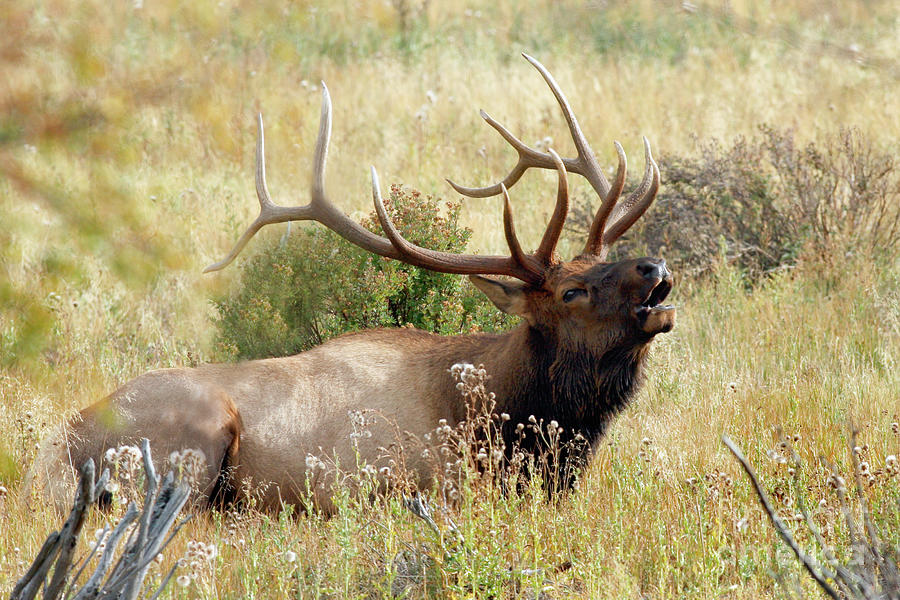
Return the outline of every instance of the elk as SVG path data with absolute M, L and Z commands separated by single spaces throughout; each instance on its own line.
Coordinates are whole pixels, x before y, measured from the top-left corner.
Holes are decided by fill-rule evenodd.
M 456 363 L 482 364 L 489 374 L 498 413 L 508 413 L 512 427 L 530 417 L 558 422 L 565 437 L 584 436 L 589 454 L 613 418 L 633 397 L 641 382 L 651 340 L 674 327 L 676 308 L 662 304 L 674 284 L 664 259 L 646 257 L 606 262 L 608 250 L 652 204 L 659 186 L 659 171 L 644 137 L 646 168 L 641 184 L 620 202 L 626 178 L 626 155 L 617 141 L 618 167 L 612 183 L 605 177 L 566 99 L 550 72 L 534 58 L 524 55 L 545 80 L 561 109 L 577 151 L 574 159 L 530 148 L 482 110 L 481 116 L 518 152 L 518 161 L 501 183 L 473 189 L 449 182 L 458 193 L 475 198 L 503 195 L 503 225 L 509 256 L 458 255 L 421 248 L 405 240 L 386 215 L 374 166 L 371 172 L 375 208 L 385 237 L 369 232 L 330 202 L 325 189 L 325 165 L 331 129 L 331 99 L 324 84 L 319 131 L 315 147 L 310 202 L 304 206 L 283 207 L 272 202 L 266 182 L 263 124 L 259 116 L 256 152 L 256 188 L 261 212 L 224 259 L 206 268 L 205 273 L 227 267 L 262 226 L 289 221 L 316 220 L 352 243 L 375 254 L 434 271 L 464 275 L 502 311 L 521 317 L 521 325 L 507 333 L 442 336 L 410 328 L 373 330 L 344 335 L 298 355 L 238 363 L 155 370 L 135 378 L 104 399 L 78 412 L 42 449 L 31 476 L 57 504 L 67 501 L 71 469 L 91 457 L 98 462 L 108 448 L 148 437 L 157 457 L 186 447 L 202 450 L 208 463 L 200 482 L 201 498 L 213 501 L 227 493 L 240 496 L 234 482 L 255 481 L 262 506 L 276 510 L 283 502 L 302 506 L 309 470 L 308 455 L 331 455 L 344 465 L 353 465 L 356 454 L 373 466 L 400 430 L 420 439 L 443 419 L 452 424 L 466 418 L 466 406 L 447 368 Z M 526 254 L 517 238 L 508 191 L 529 168 L 556 170 L 558 185 L 555 208 L 535 252 Z M 560 261 L 555 252 L 569 208 L 567 173 L 583 175 L 601 199 L 582 253 L 569 261 Z M 351 445 L 352 426 L 348 414 L 365 410 L 377 416 L 368 436 Z M 431 463 L 412 455 L 406 462 L 424 488 L 432 480 Z M 327 513 L 332 507 L 328 485 L 314 489 L 315 504 Z

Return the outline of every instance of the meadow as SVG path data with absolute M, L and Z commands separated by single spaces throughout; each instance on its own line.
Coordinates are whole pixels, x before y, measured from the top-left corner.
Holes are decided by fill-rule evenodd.
M 223 256 L 256 213 L 253 171 L 256 113 L 265 117 L 269 190 L 281 204 L 305 204 L 323 80 L 335 103 L 327 186 L 334 201 L 356 219 L 371 211 L 368 166 L 375 164 L 385 185 L 397 182 L 449 200 L 458 200 L 443 178 L 474 185 L 494 182 L 514 164 L 514 154 L 477 114 L 481 107 L 529 143 L 549 137 L 564 156 L 573 154 L 559 110 L 537 74 L 518 54 L 525 51 L 543 61 L 563 87 L 602 165 L 614 166 L 613 139 L 622 142 L 634 173 L 642 170 L 641 134 L 648 137 L 657 156 L 699 157 L 706 142 L 756 136 L 763 125 L 792 131 L 797 147 L 820 142 L 851 126 L 883 156 L 896 157 L 900 135 L 900 65 L 895 58 L 900 22 L 893 2 L 595 2 L 303 1 L 221 2 L 29 0 L 0 7 L 0 504 L 0 594 L 8 594 L 59 518 L 50 508 L 19 493 L 42 436 L 61 420 L 146 370 L 224 359 L 216 340 L 217 307 L 211 301 L 240 286 L 240 267 L 202 276 L 202 268 Z M 434 528 L 407 509 L 400 494 L 371 501 L 342 493 L 334 519 L 243 511 L 200 514 L 183 529 L 150 575 L 156 581 L 185 554 L 186 585 L 171 585 L 162 597 L 233 598 L 519 597 L 524 598 L 778 598 L 818 594 L 767 521 L 745 476 L 719 439 L 724 432 L 742 447 L 801 543 L 817 557 L 822 553 L 795 518 L 802 497 L 829 545 L 846 560 L 848 533 L 838 497 L 829 486 L 830 463 L 851 480 L 850 435 L 858 428 L 858 455 L 873 472 L 863 491 L 887 544 L 900 555 L 900 424 L 900 251 L 889 243 L 869 245 L 837 236 L 824 245 L 807 240 L 767 272 L 751 274 L 724 254 L 707 269 L 679 273 L 672 299 L 679 307 L 677 329 L 654 342 L 649 379 L 635 401 L 615 422 L 574 492 L 554 501 L 535 488 L 507 496 L 475 477 L 457 502 L 446 504 L 434 493 Z M 555 196 L 554 173 L 529 173 L 511 194 L 524 247 L 535 245 Z M 464 199 L 459 222 L 472 229 L 469 251 L 505 253 L 500 202 Z M 582 240 L 568 231 L 559 254 L 571 257 Z M 642 220 L 667 223 L 665 204 L 657 203 Z M 791 440 L 804 465 L 785 461 L 784 438 Z M 116 515 L 94 514 L 88 534 Z M 576 196 L 587 197 L 589 186 L 572 176 Z M 198 554 L 196 542 L 215 546 L 215 553 Z M 900 187 L 886 195 L 896 208 Z M 775 181 L 762 163 L 760 177 Z

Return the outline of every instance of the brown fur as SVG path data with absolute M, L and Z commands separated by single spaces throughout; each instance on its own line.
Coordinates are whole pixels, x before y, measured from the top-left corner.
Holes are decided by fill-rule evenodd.
M 660 277 L 649 278 L 641 273 L 641 259 L 609 264 L 591 256 L 557 265 L 541 286 L 475 277 L 474 281 L 500 308 L 523 317 L 525 323 L 509 333 L 446 337 L 411 329 L 377 330 L 345 335 L 297 356 L 238 363 L 153 371 L 136 378 L 106 398 L 76 414 L 63 429 L 45 443 L 31 474 L 32 482 L 62 507 L 72 496 L 73 468 L 90 457 L 99 462 L 106 449 L 147 437 L 158 460 L 181 448 L 201 448 L 210 463 L 199 495 L 219 503 L 241 496 L 246 488 L 257 493 L 263 507 L 275 509 L 282 503 L 300 504 L 309 480 L 317 505 L 327 512 L 332 509 L 328 477 L 320 470 L 308 470 L 307 455 L 348 467 L 355 464 L 350 411 L 368 411 L 375 416 L 371 437 L 359 438 L 359 455 L 375 467 L 383 465 L 383 448 L 397 441 L 399 430 L 420 438 L 444 419 L 453 424 L 465 418 L 465 404 L 448 369 L 455 362 L 483 364 L 491 377 L 488 388 L 498 397 L 497 411 L 510 414 L 513 424 L 526 421 L 530 415 L 559 422 L 569 437 L 580 431 L 593 444 L 603 434 L 611 418 L 630 400 L 641 381 L 648 344 L 656 333 L 670 330 L 674 322 L 674 309 L 665 309 L 643 322 L 634 311 L 657 284 L 671 285 L 671 277 L 663 266 Z M 425 487 L 431 480 L 430 464 L 413 452 L 407 463 Z M 571 287 L 585 290 L 567 303 L 562 297 Z

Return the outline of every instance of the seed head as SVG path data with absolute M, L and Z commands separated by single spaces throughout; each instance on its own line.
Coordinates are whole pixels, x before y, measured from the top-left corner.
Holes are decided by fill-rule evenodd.
M 900 473 L 900 464 L 898 464 L 898 460 L 896 455 L 888 455 L 885 460 L 885 467 L 888 472 L 893 475 L 894 474 Z M 2 496 L 1 492 L 0 496 Z
M 827 481 L 827 485 L 831 488 L 837 491 L 846 491 L 846 484 L 844 478 L 838 475 L 830 475 Z

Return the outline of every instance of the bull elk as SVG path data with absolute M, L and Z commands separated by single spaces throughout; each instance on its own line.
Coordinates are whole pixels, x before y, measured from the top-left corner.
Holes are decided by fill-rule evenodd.
M 567 440 L 581 434 L 587 441 L 586 453 L 601 437 L 613 417 L 633 397 L 641 382 L 650 343 L 656 334 L 672 330 L 676 309 L 663 303 L 674 282 L 662 258 L 639 258 L 606 263 L 607 250 L 650 206 L 659 187 L 659 172 L 645 137 L 646 171 L 638 188 L 621 202 L 626 176 L 626 154 L 617 142 L 618 168 L 612 183 L 605 177 L 559 85 L 543 65 L 526 55 L 550 88 L 562 110 L 577 151 L 575 158 L 560 158 L 552 149 L 545 153 L 529 147 L 484 112 L 480 115 L 518 152 L 518 161 L 502 182 L 478 189 L 450 183 L 457 192 L 470 197 L 504 196 L 503 225 L 509 256 L 457 255 L 419 247 L 404 239 L 385 214 L 375 168 L 371 170 L 374 203 L 385 237 L 371 233 L 343 213 L 326 197 L 325 166 L 331 127 L 331 99 L 323 85 L 320 127 L 316 141 L 310 204 L 286 208 L 272 203 L 266 183 L 262 118 L 258 122 L 255 183 L 261 212 L 225 258 L 204 271 L 214 271 L 229 265 L 262 226 L 289 221 L 315 220 L 369 252 L 434 271 L 466 275 L 500 310 L 521 317 L 523 322 L 509 333 L 442 336 L 413 329 L 381 329 L 344 335 L 298 355 L 239 363 L 156 370 L 136 377 L 106 398 L 80 411 L 44 445 L 32 472 L 33 479 L 57 504 L 67 501 L 71 468 L 91 457 L 98 462 L 108 448 L 148 437 L 158 457 L 183 448 L 201 449 L 208 461 L 200 492 L 210 502 L 241 481 L 257 482 L 262 506 L 277 508 L 281 502 L 302 504 L 310 454 L 334 456 L 342 465 L 354 465 L 355 453 L 374 466 L 400 430 L 421 438 L 442 419 L 455 424 L 466 417 L 466 406 L 447 368 L 456 363 L 483 364 L 490 376 L 498 413 L 508 413 L 512 426 L 531 417 L 558 422 Z M 531 167 L 558 172 L 556 206 L 535 252 L 526 254 L 517 239 L 508 191 Z M 567 172 L 584 176 L 601 199 L 582 253 L 569 261 L 559 261 L 555 251 L 568 211 Z M 351 446 L 351 412 L 368 411 L 377 417 L 370 436 L 358 441 L 358 451 Z M 431 464 L 413 455 L 406 462 L 423 487 L 431 480 Z M 325 511 L 331 510 L 329 486 L 316 486 L 314 501 Z

